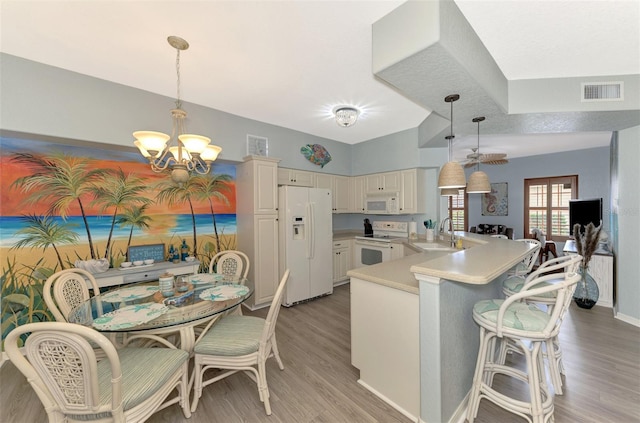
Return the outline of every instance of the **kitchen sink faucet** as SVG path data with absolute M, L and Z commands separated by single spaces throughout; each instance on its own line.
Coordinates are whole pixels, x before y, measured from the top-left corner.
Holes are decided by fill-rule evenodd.
M 444 232 L 444 229 L 447 222 L 449 223 L 450 237 L 451 235 L 450 241 L 450 245 L 453 249 L 456 245 L 456 244 L 453 227 L 453 222 L 452 222 L 450 217 L 445 217 L 447 218 L 443 219 L 440 225 L 439 229 L 439 233 L 441 236 Z M 441 237 L 442 240 L 445 237 Z

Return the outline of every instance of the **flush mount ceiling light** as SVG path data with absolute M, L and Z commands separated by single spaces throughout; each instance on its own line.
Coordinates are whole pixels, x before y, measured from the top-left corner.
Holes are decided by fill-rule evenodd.
M 342 127 L 349 127 L 355 124 L 357 120 L 359 115 L 359 111 L 352 107 L 340 107 L 335 110 L 334 114 L 337 124 Z
M 486 173 L 479 170 L 479 166 L 480 162 L 478 160 L 476 171 L 470 175 L 469 180 L 467 187 L 467 193 L 487 193 L 491 192 L 491 188 L 488 176 Z M 484 121 L 486 117 L 477 117 L 472 119 L 473 123 L 477 123 L 478 129 L 477 153 L 480 154 L 479 148 L 480 130 L 480 122 Z
M 177 55 L 176 61 L 177 89 L 176 108 L 170 111 L 173 123 L 171 135 L 153 131 L 137 131 L 132 134 L 137 140 L 133 142 L 139 149 L 142 155 L 148 159 L 152 170 L 157 173 L 170 169 L 172 180 L 181 186 L 189 179 L 189 173 L 193 171 L 199 174 L 207 174 L 211 169 L 211 164 L 222 150 L 220 146 L 210 145 L 211 139 L 204 136 L 186 133 L 185 121 L 187 114 L 182 108 L 182 102 L 180 98 L 180 52 L 187 49 L 189 45 L 187 41 L 177 36 L 170 36 L 167 40 L 170 45 L 176 49 Z
M 464 188 L 466 185 L 466 180 L 464 171 L 461 165 L 457 162 L 452 161 L 452 142 L 455 137 L 453 134 L 453 102 L 457 101 L 460 97 L 458 94 L 453 94 L 445 97 L 445 101 L 451 104 L 451 128 L 450 135 L 445 137 L 448 141 L 448 158 L 449 162 L 444 165 L 441 169 L 438 178 L 438 188 L 442 189 L 447 188 Z

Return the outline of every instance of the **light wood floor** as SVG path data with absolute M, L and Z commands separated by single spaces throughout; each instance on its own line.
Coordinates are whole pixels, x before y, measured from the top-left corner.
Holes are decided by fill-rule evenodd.
M 186 421 L 194 423 L 239 422 L 294 422 L 298 423 L 409 422 L 406 418 L 357 384 L 358 371 L 350 365 L 349 285 L 336 288 L 334 295 L 281 310 L 277 330 L 278 342 L 286 370 L 280 371 L 272 359 L 267 366 L 273 413 L 270 417 L 266 416 L 254 385 L 246 376 L 239 374 L 205 388 L 198 409 L 188 421 L 176 405 L 153 415 L 149 422 L 175 422 Z M 555 423 L 592 422 L 633 423 L 640 422 L 640 329 L 612 318 L 611 309 L 596 307 L 589 311 L 572 306 L 562 328 L 561 341 L 564 351 L 566 372 L 565 395 L 555 397 Z M 46 422 L 46 415 L 38 399 L 24 378 L 11 363 L 5 363 L 0 370 L 0 423 Z M 513 422 L 525 421 L 483 400 L 476 421 L 480 423 Z M 496 378 L 496 385 L 515 393 L 523 391 L 522 386 Z M 265 309 L 247 314 L 266 315 Z M 512 357 L 516 365 L 520 357 Z

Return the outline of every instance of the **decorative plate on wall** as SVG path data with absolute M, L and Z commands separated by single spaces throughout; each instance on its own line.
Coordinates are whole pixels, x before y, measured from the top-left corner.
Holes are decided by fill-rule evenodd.
M 321 168 L 332 160 L 331 156 L 324 146 L 317 144 L 308 144 L 300 148 L 301 153 L 312 163 L 321 166 Z

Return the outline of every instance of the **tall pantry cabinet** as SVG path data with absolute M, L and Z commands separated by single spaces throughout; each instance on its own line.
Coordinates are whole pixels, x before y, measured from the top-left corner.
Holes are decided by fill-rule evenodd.
M 246 156 L 244 160 L 236 169 L 236 182 L 237 200 L 236 209 L 238 250 L 245 252 L 249 258 L 250 264 L 247 285 L 254 289 L 254 293 L 244 304 L 253 310 L 269 305 L 275 294 L 280 278 L 278 266 L 278 159 L 259 156 Z

